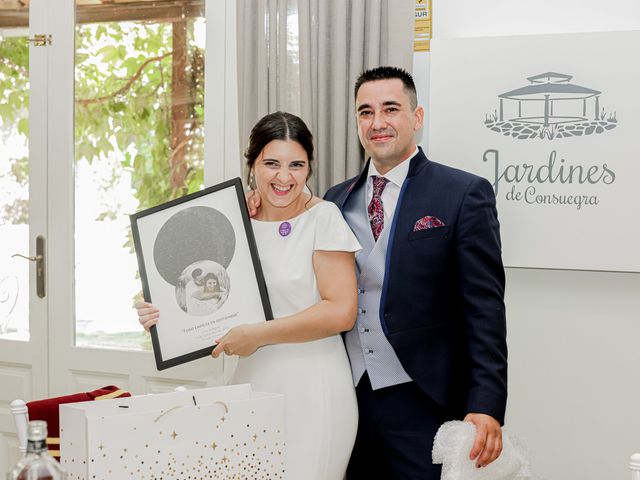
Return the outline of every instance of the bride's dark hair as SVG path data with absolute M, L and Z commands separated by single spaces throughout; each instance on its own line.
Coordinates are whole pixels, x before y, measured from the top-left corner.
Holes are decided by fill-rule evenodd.
M 250 177 L 252 168 L 261 152 L 267 144 L 274 140 L 294 141 L 301 145 L 307 155 L 309 163 L 309 171 L 307 179 L 312 175 L 312 163 L 314 150 L 313 143 L 313 136 L 302 119 L 297 116 L 287 112 L 278 111 L 264 116 L 256 124 L 251 131 L 249 139 L 249 144 L 244 154 L 247 161 L 248 172 L 247 173 L 247 183 L 250 184 Z

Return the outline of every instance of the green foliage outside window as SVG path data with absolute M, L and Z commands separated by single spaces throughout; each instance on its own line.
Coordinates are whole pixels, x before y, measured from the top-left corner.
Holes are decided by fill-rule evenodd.
M 204 181 L 203 157 L 204 51 L 193 42 L 193 22 L 187 20 L 187 41 L 180 47 L 184 50 L 176 53 L 172 44 L 174 23 L 112 23 L 79 25 L 76 34 L 75 104 L 75 161 L 85 159 L 90 163 L 103 161 L 107 156 L 117 155 L 118 161 L 110 179 L 97 187 L 106 190 L 126 171 L 131 172 L 133 194 L 139 203 L 139 211 L 202 188 Z M 0 117 L 3 127 L 2 133 L 28 137 L 28 46 L 25 36 L 0 40 Z M 26 199 L 18 199 L 6 206 L 0 215 L 7 223 L 28 223 Z M 28 158 L 9 158 L 13 180 L 24 187 L 28 179 Z M 173 78 L 173 57 L 179 53 L 185 59 L 180 80 L 186 95 L 176 99 L 172 91 L 176 83 Z M 105 205 L 97 221 L 131 212 L 120 212 L 112 205 Z M 7 129 L 12 124 L 18 129 Z
M 28 136 L 28 45 L 25 37 L 6 38 L 0 41 L 0 126 L 0 140 L 3 144 L 8 141 L 11 135 L 20 135 L 25 141 Z M 0 223 L 23 224 L 28 222 L 28 201 L 25 194 L 24 198 L 15 198 L 10 204 L 4 205 L 0 211 Z M 16 158 L 4 158 L 0 160 L 10 162 L 9 174 L 17 185 L 25 191 L 28 180 L 28 156 Z

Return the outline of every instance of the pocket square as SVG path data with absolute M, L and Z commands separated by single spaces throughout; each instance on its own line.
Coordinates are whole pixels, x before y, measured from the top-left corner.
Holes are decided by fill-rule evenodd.
M 443 222 L 438 218 L 434 216 L 425 216 L 418 220 L 415 224 L 413 230 L 414 232 L 428 229 L 433 228 L 441 227 L 445 226 L 444 222 Z

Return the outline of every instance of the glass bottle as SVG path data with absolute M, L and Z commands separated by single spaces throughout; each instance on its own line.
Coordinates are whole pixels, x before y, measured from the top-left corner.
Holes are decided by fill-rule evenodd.
M 46 443 L 47 431 L 47 425 L 45 421 L 30 421 L 28 425 L 28 434 L 27 453 L 7 474 L 7 480 L 63 480 L 67 479 L 67 474 L 57 461 L 49 455 Z

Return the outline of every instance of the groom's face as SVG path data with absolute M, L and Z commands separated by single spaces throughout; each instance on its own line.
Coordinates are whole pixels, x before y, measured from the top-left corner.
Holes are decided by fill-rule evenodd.
M 378 171 L 383 174 L 400 163 L 411 155 L 415 149 L 415 142 L 414 135 L 421 127 L 424 113 L 422 107 L 412 108 L 411 101 L 400 79 L 386 79 L 367 82 L 361 85 L 358 91 L 356 99 L 356 113 L 359 138 L 364 148 L 374 162 Z

